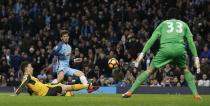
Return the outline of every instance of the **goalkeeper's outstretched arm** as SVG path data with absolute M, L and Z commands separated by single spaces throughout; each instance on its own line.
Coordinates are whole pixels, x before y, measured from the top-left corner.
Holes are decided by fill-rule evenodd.
M 142 51 L 139 56 L 138 56 L 136 60 L 138 64 L 141 60 L 142 60 L 144 56 L 151 47 L 155 42 L 161 34 L 161 32 L 162 22 L 155 30 L 150 38 L 145 45 Z

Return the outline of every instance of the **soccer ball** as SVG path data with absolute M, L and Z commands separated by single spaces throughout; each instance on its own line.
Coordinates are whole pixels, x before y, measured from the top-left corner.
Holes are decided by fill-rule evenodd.
M 115 58 L 111 58 L 110 60 L 109 58 L 108 64 L 109 68 L 113 69 L 114 68 L 118 67 L 119 63 L 117 59 Z

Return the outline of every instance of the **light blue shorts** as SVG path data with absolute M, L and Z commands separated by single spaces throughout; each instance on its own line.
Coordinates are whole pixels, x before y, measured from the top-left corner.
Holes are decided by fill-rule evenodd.
M 73 74 L 77 71 L 79 70 L 68 67 L 64 67 L 58 66 L 56 67 L 56 71 L 57 75 L 60 71 L 63 71 L 65 76 L 66 75 L 69 76 L 67 75 L 73 76 Z

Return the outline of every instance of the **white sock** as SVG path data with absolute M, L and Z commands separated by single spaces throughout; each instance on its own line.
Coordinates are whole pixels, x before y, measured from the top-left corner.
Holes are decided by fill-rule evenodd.
M 53 84 L 57 84 L 59 82 L 57 81 L 59 80 L 55 79 L 50 83 Z
M 82 84 L 87 84 L 88 82 L 85 76 L 83 75 L 84 76 L 80 76 L 80 80 Z

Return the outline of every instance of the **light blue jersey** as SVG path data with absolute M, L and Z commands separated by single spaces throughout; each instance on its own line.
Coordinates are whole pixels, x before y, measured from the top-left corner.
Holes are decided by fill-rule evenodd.
M 61 71 L 64 71 L 64 74 L 71 75 L 73 75 L 76 70 L 77 69 L 74 69 L 70 68 L 69 64 L 70 60 L 70 56 L 65 56 L 65 53 L 71 53 L 72 50 L 70 45 L 62 42 L 60 42 L 60 43 L 56 45 L 53 49 L 52 53 L 50 54 L 57 56 L 57 64 L 56 69 L 57 73 Z

